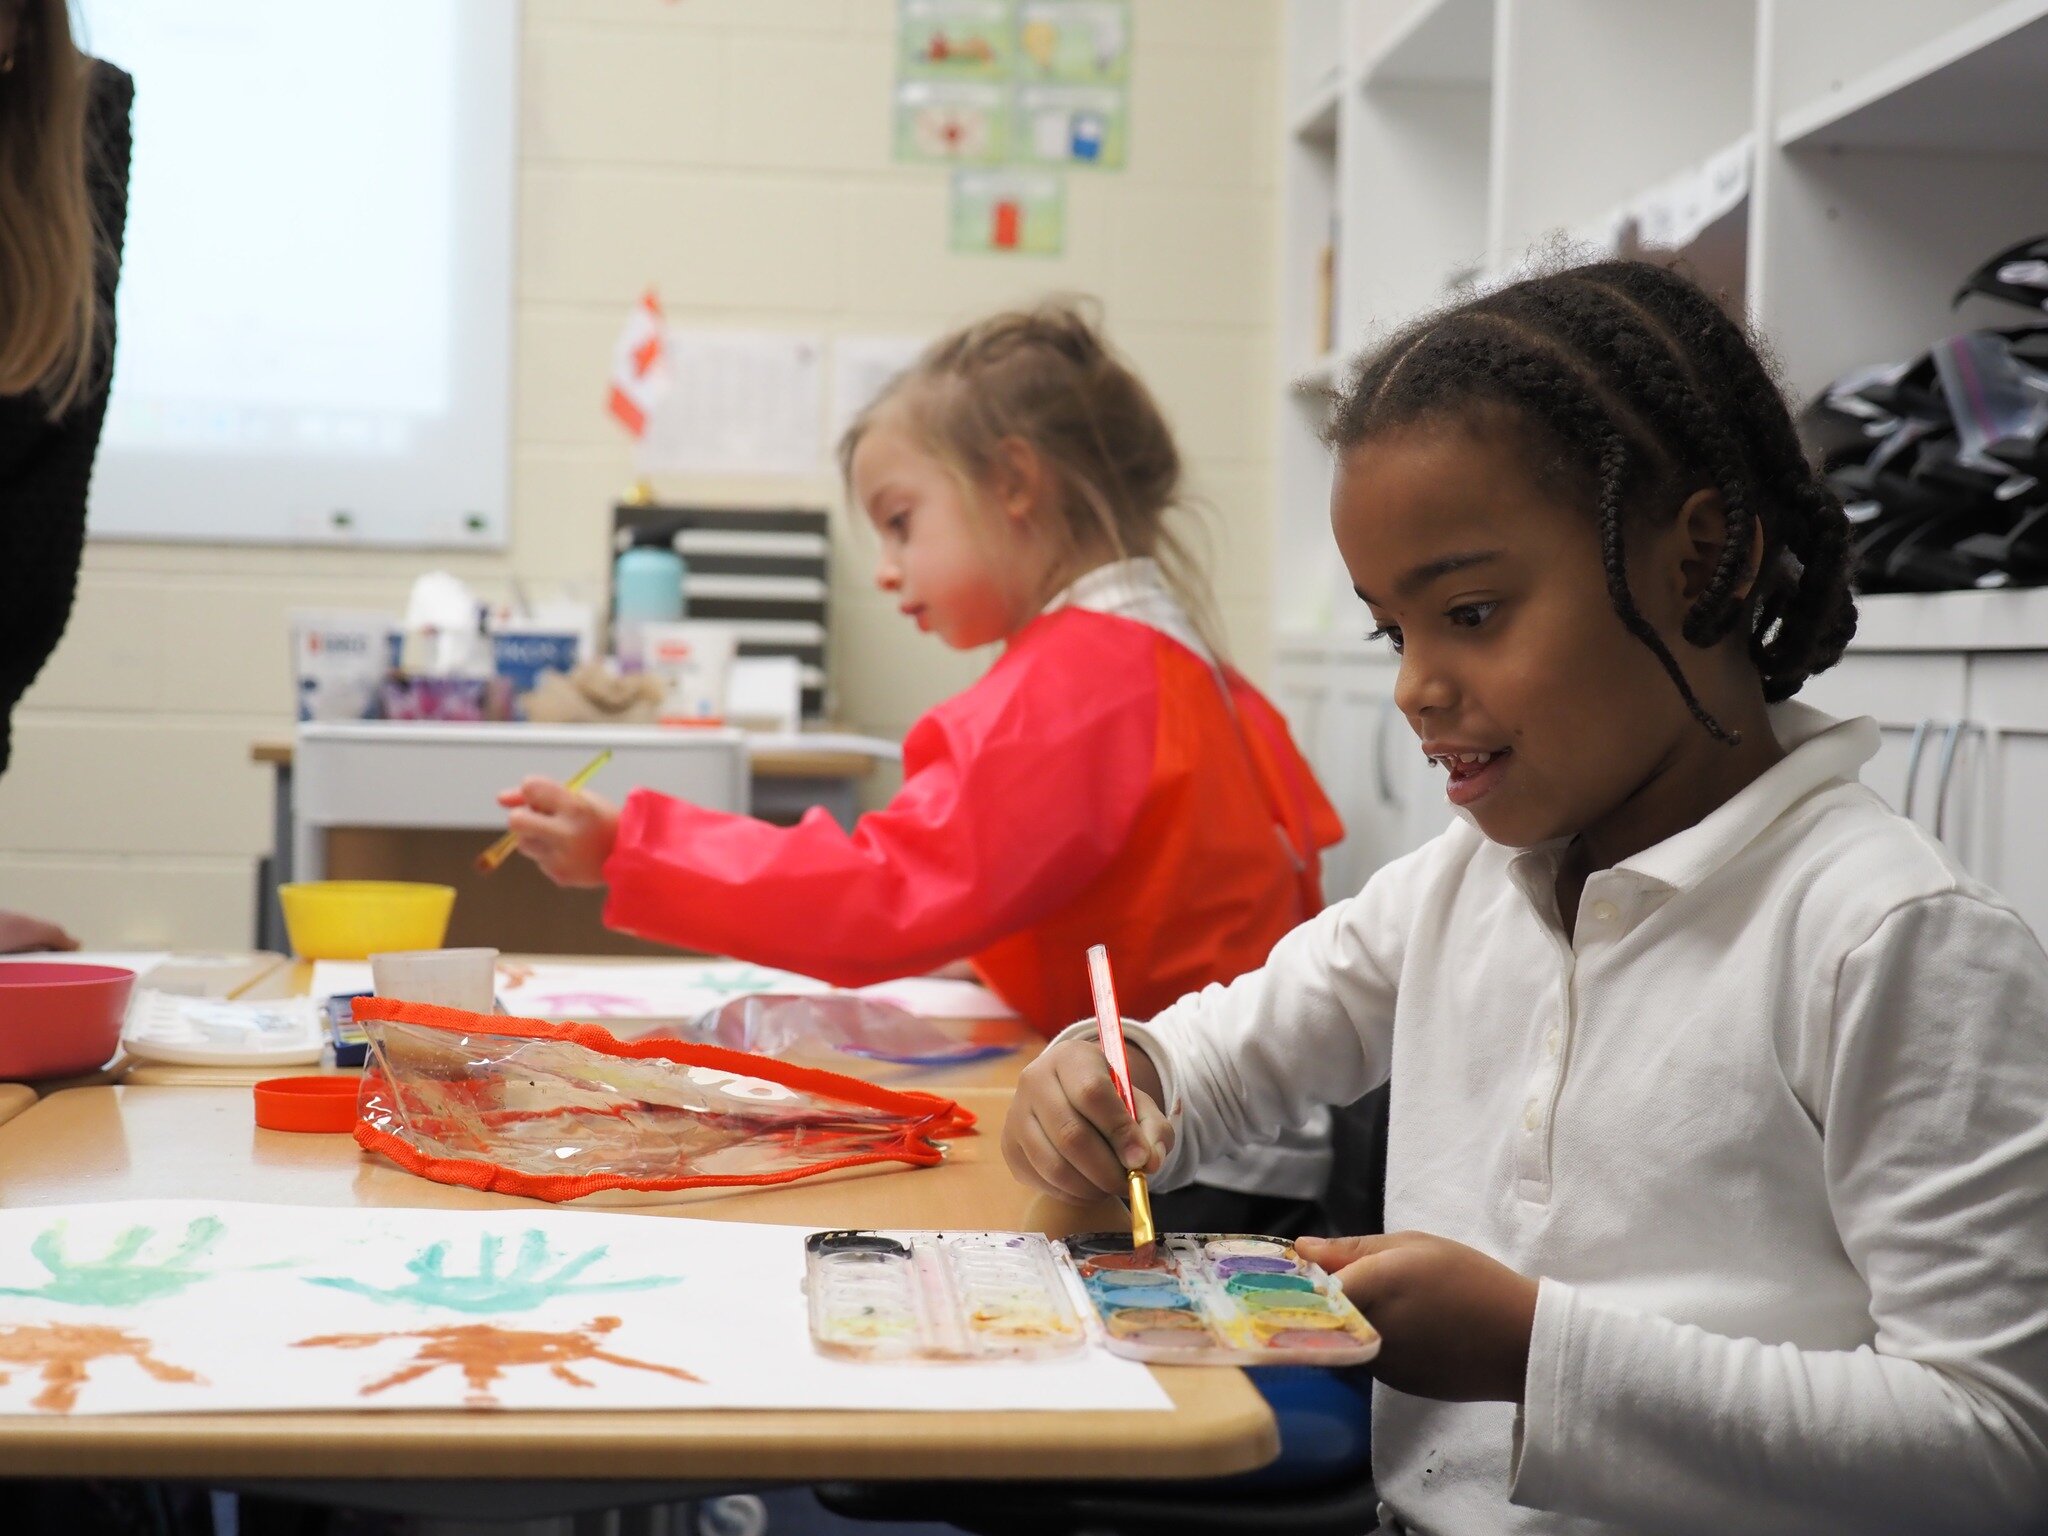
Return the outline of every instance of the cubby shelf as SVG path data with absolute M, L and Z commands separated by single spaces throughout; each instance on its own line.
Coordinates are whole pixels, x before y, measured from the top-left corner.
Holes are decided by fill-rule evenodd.
M 2042 0 L 2008 0 L 1850 78 L 1816 99 L 1785 107 L 1776 123 L 1776 142 L 1785 148 L 1834 148 L 2030 154 L 2048 154 L 2048 5 Z
M 1774 348 L 1790 392 L 1802 399 L 1851 366 L 1907 358 L 1955 330 L 2012 317 L 1950 311 L 1961 277 L 1999 248 L 2048 229 L 2048 0 L 1674 0 L 1288 0 L 1291 107 L 1285 116 L 1275 578 L 1276 640 L 1339 626 L 1347 593 L 1326 528 L 1330 468 L 1317 436 L 1330 392 L 1356 352 L 1457 293 L 1492 286 L 1568 243 L 1582 251 L 1679 248 L 1706 283 L 1743 309 Z M 1959 645 L 1979 630 L 1995 648 L 2048 649 L 2048 596 L 1993 591 L 1870 603 L 1862 645 L 1901 645 L 1916 631 Z

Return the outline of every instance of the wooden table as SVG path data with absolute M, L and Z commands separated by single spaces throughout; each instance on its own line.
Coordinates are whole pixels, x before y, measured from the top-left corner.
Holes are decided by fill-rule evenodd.
M 1265 1464 L 1277 1453 L 1277 1428 L 1263 1400 L 1238 1370 L 1162 1366 L 1154 1371 L 1175 1405 L 1171 1412 L 974 1412 L 949 1414 L 825 1411 L 220 1414 L 105 1417 L 0 1417 L 0 1475 L 269 1479 L 613 1479 L 811 1481 L 836 1478 L 1174 1478 L 1219 1476 Z M 148 1198 L 203 1197 L 317 1206 L 516 1207 L 534 1203 L 429 1183 L 360 1152 L 346 1136 L 294 1136 L 255 1129 L 247 1090 L 119 1087 L 74 1090 L 45 1100 L 0 1127 L 0 1205 L 12 1207 Z M 754 1191 L 705 1194 L 636 1213 L 825 1226 L 991 1227 L 1061 1233 L 1118 1225 L 1125 1217 L 1114 1201 L 1080 1209 L 1028 1196 L 1003 1167 L 996 1135 L 1009 1094 L 969 1089 L 956 1096 L 981 1117 L 984 1133 L 956 1139 L 944 1164 L 926 1170 L 873 1172 Z
M 913 1087 L 951 1094 L 965 1088 L 1013 1088 L 1025 1066 L 1041 1053 L 1047 1042 L 1022 1021 L 1008 1020 L 980 1024 L 990 1041 L 1015 1045 L 1008 1054 L 952 1067 L 913 1067 L 866 1061 L 836 1053 L 809 1063 L 890 1086 Z M 290 1074 L 311 1074 L 334 1069 L 317 1067 L 267 1068 L 168 1065 L 127 1060 L 119 1077 L 99 1077 L 96 1082 L 118 1081 L 131 1086 L 245 1086 L 265 1077 Z M 282 962 L 238 996 L 252 1000 L 304 996 L 311 986 L 312 961 Z M 616 963 L 623 965 L 653 963 L 636 957 L 611 957 L 506 956 L 510 963 L 555 963 L 572 958 L 576 964 Z
M 37 1092 L 32 1086 L 16 1083 L 0 1083 L 0 1123 L 10 1120 L 37 1102 Z

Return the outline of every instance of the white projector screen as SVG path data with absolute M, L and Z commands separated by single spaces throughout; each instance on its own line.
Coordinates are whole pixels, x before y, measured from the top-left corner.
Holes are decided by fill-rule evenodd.
M 112 395 L 92 488 L 89 531 L 100 538 L 502 546 L 507 522 L 519 6 L 512 0 L 79 0 L 81 46 L 135 77 L 134 146 Z

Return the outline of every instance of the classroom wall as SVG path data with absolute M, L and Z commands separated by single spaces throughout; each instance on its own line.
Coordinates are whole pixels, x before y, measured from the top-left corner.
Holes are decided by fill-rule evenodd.
M 944 172 L 890 162 L 888 130 L 895 0 L 526 0 L 512 531 L 502 556 L 104 544 L 89 547 L 75 616 L 61 649 L 16 716 L 14 764 L 0 786 L 0 903 L 57 918 L 94 946 L 243 947 L 253 933 L 254 861 L 270 842 L 270 778 L 248 760 L 252 738 L 288 732 L 292 710 L 285 623 L 293 606 L 401 607 L 412 576 L 431 559 L 494 594 L 511 578 L 602 587 L 610 502 L 631 477 L 627 450 L 601 407 L 611 344 L 631 302 L 652 281 L 674 323 L 915 334 L 1055 288 L 1101 295 L 1112 330 L 1156 388 L 1186 447 L 1197 487 L 1213 504 L 1219 594 L 1236 656 L 1256 676 L 1267 663 L 1280 0 L 1136 0 L 1130 165 L 1120 173 L 1069 177 L 1067 253 L 1058 259 L 948 254 Z M 868 583 L 864 537 L 842 521 L 836 534 L 834 680 L 843 721 L 892 735 L 986 664 L 919 636 Z M 658 479 L 662 499 L 840 505 L 836 483 Z

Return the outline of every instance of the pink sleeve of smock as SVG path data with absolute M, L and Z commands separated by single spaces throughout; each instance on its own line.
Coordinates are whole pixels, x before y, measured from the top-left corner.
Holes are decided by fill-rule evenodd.
M 904 786 L 886 807 L 861 817 L 850 834 L 819 808 L 788 829 L 636 789 L 624 804 L 616 846 L 605 867 L 608 926 L 660 942 L 793 970 L 847 987 L 918 973 L 963 958 L 1055 912 L 1099 876 L 1129 837 L 1150 784 L 1157 734 L 1158 683 L 1150 636 L 1136 626 L 1068 610 L 1036 622 L 977 685 L 920 719 L 904 742 Z

